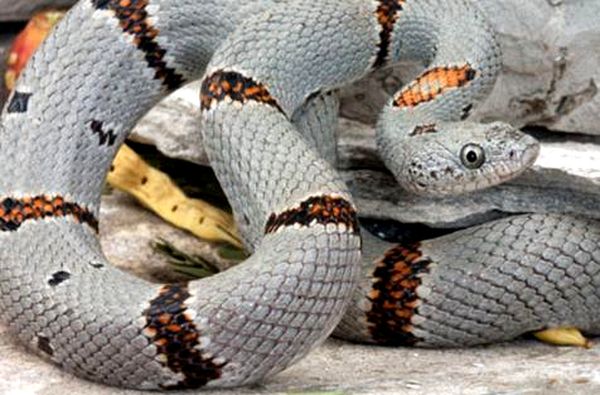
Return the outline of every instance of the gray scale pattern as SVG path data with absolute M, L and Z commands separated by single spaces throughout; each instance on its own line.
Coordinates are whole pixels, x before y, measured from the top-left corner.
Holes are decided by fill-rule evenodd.
M 167 93 L 127 34 L 123 32 L 112 12 L 95 10 L 90 0 L 81 1 L 61 23 L 30 62 L 16 89 L 31 94 L 27 113 L 2 114 L 2 152 L 6 164 L 0 171 L 2 196 L 18 197 L 45 194 L 62 196 L 97 212 L 101 187 L 113 155 L 139 117 Z M 45 354 L 64 369 L 85 378 L 117 386 L 144 389 L 156 389 L 181 382 L 185 378 L 157 360 L 157 348 L 143 332 L 145 324 L 144 312 L 161 289 L 113 269 L 103 256 L 95 235 L 86 227 L 68 218 L 24 223 L 17 231 L 1 233 L 1 287 L 3 319 L 34 351 Z M 200 351 L 226 364 L 221 379 L 208 384 L 230 386 L 255 381 L 270 371 L 283 370 L 293 357 L 306 353 L 332 330 L 354 286 L 361 239 L 346 229 L 318 225 L 303 229 L 285 229 L 264 239 L 242 271 L 225 275 L 225 280 L 238 292 L 224 293 L 220 277 L 190 284 L 191 298 L 185 302 L 200 334 Z M 292 127 L 293 137 L 286 137 L 287 129 L 280 132 L 290 143 L 272 151 L 273 157 L 249 157 L 259 149 L 258 144 L 225 159 L 237 171 L 255 171 L 260 175 L 280 163 L 289 186 L 280 192 L 278 184 L 259 184 L 250 175 L 240 176 L 260 194 L 233 197 L 261 210 L 254 233 L 256 244 L 268 213 L 288 207 L 296 198 L 333 191 L 346 196 L 345 187 L 324 161 L 314 163 L 316 156 Z M 243 10 L 220 2 L 188 3 L 189 12 L 170 1 L 154 1 L 147 9 L 153 22 L 160 29 L 159 44 L 169 51 L 164 59 L 188 79 L 199 77 L 219 39 L 234 27 Z M 266 326 L 250 336 L 247 329 L 237 333 L 235 320 L 244 316 L 250 326 L 264 319 L 265 308 L 281 314 L 278 325 Z M 88 122 L 96 119 L 119 136 L 114 146 L 100 145 Z M 329 110 L 308 107 L 295 118 L 305 129 L 318 120 L 332 117 Z M 311 264 L 319 277 L 313 281 L 295 274 L 300 263 L 308 271 Z M 279 192 L 276 207 L 251 201 Z M 54 287 L 47 282 L 58 272 L 68 272 L 68 278 Z M 283 149 L 294 147 L 298 159 L 289 167 Z M 235 341 L 227 342 L 218 336 L 238 335 Z M 245 350 L 255 348 L 253 364 Z M 336 106 L 336 100 L 323 99 L 324 105 Z M 262 143 L 269 133 L 254 136 Z M 297 304 L 309 296 L 313 304 Z M 323 179 L 314 186 L 305 179 Z M 227 141 L 228 146 L 238 146 L 234 140 Z M 189 31 L 197 31 L 199 36 L 189 36 Z M 236 303 L 241 295 L 247 302 Z M 333 140 L 323 134 L 322 141 Z
M 209 386 L 233 386 L 252 383 L 281 370 L 305 354 L 332 332 L 348 303 L 355 322 L 344 326 L 355 340 L 366 340 L 362 315 L 369 307 L 360 293 L 351 297 L 361 271 L 359 263 L 361 239 L 343 225 L 290 226 L 265 237 L 261 234 L 268 216 L 296 206 L 311 195 L 335 195 L 351 200 L 346 187 L 331 166 L 335 100 L 323 95 L 306 104 L 305 100 L 316 92 L 327 92 L 367 74 L 376 56 L 380 27 L 375 16 L 378 3 L 370 0 L 324 1 L 292 0 L 235 2 L 231 0 L 182 1 L 152 0 L 147 8 L 152 22 L 161 32 L 156 39 L 166 51 L 165 60 L 188 80 L 219 70 L 235 71 L 264 84 L 286 113 L 253 101 L 243 105 L 226 100 L 204 113 L 204 135 L 211 161 L 233 206 L 247 245 L 255 253 L 242 265 L 226 273 L 188 284 L 191 296 L 185 303 L 201 336 L 199 347 L 205 357 L 224 363 L 221 379 L 209 382 Z M 17 85 L 17 91 L 30 95 L 28 112 L 2 114 L 0 150 L 4 164 L 0 169 L 1 196 L 61 195 L 96 212 L 107 169 L 118 148 L 139 118 L 166 93 L 128 34 L 124 34 L 112 12 L 94 10 L 91 0 L 81 0 L 34 56 Z M 30 347 L 76 375 L 111 385 L 153 390 L 185 379 L 157 360 L 157 348 L 143 332 L 143 313 L 161 287 L 138 280 L 109 266 L 92 231 L 68 218 L 23 223 L 18 231 L 0 233 L 0 308 L 2 320 Z M 568 217 L 524 217 L 499 230 L 490 225 L 432 242 L 427 251 L 438 264 L 419 291 L 424 303 L 415 319 L 416 334 L 435 344 L 468 344 L 501 339 L 538 324 L 572 321 L 593 332 L 593 321 L 583 316 L 597 309 L 594 280 L 598 276 L 595 223 Z M 407 57 L 420 58 L 433 66 L 470 60 L 483 74 L 466 89 L 458 89 L 419 108 L 423 120 L 456 120 L 464 106 L 483 97 L 493 82 L 499 59 L 491 32 L 473 5 L 462 0 L 448 2 L 407 2 L 394 33 L 391 62 Z M 491 236 L 520 239 L 545 225 L 551 230 L 523 247 L 523 260 L 532 263 L 529 268 L 515 267 L 515 272 L 502 271 L 501 259 L 516 262 Z M 99 145 L 88 124 L 97 119 L 119 136 L 114 146 Z M 405 130 L 403 113 L 392 117 L 388 107 L 381 120 L 382 129 Z M 467 284 L 463 278 L 476 270 L 494 271 L 494 278 Z M 69 272 L 70 277 L 54 287 L 48 281 L 59 271 Z M 469 270 L 456 264 L 458 255 L 471 265 Z M 578 234 L 572 243 L 563 243 L 569 231 Z M 479 248 L 465 249 L 467 243 L 480 243 Z M 361 280 L 361 292 L 371 278 Z M 556 262 L 550 269 L 539 262 Z M 462 24 L 448 23 L 459 16 Z M 568 264 L 583 262 L 577 270 Z
M 552 215 L 528 214 L 495 221 L 421 243 L 420 251 L 433 262 L 428 273 L 420 275 L 421 285 L 416 289 L 420 304 L 411 319 L 412 333 L 421 340 L 415 346 L 426 347 L 464 347 L 511 340 L 526 333 L 552 328 L 575 327 L 590 335 L 599 335 L 600 323 L 597 313 L 600 308 L 600 253 L 596 241 L 600 235 L 600 223 L 592 219 L 556 214 Z M 367 323 L 366 314 L 372 308 L 368 295 L 373 285 L 373 265 L 366 262 L 379 260 L 378 253 L 394 246 L 363 234 L 365 264 L 351 306 L 334 332 L 335 336 L 354 341 L 372 343 L 371 332 L 372 323 Z
M 559 215 L 526 215 L 498 221 L 428 242 L 423 245 L 424 253 L 439 264 L 425 277 L 418 291 L 423 302 L 413 320 L 416 335 L 424 339 L 423 344 L 430 346 L 446 346 L 471 345 L 509 340 L 526 332 L 555 327 L 576 327 L 587 333 L 598 334 L 597 312 L 600 307 L 599 283 L 600 251 L 596 247 L 589 251 L 584 250 L 583 244 L 589 245 L 600 236 L 600 229 L 596 220 Z M 441 331 L 433 328 L 445 328 L 445 337 L 434 336 Z

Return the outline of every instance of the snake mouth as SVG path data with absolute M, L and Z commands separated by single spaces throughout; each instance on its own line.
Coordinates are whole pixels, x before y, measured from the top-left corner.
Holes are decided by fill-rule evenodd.
M 497 182 L 494 184 L 499 184 L 513 179 L 525 172 L 533 166 L 540 154 L 540 144 L 536 139 L 528 135 L 523 135 L 517 142 L 517 148 L 511 149 L 502 161 L 502 165 L 497 167 Z
M 540 147 L 536 140 L 527 145 L 520 153 L 520 158 L 514 158 L 511 156 L 509 160 L 505 161 L 503 165 L 498 167 L 495 179 L 490 186 L 499 185 L 512 180 L 523 174 L 533 166 L 539 156 L 540 151 Z

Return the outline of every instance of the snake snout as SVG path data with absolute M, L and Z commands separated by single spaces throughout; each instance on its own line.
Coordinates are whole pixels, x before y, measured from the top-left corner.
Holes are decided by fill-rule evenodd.
M 493 165 L 501 181 L 503 182 L 516 176 L 531 167 L 538 157 L 540 150 L 539 142 L 533 137 L 519 130 L 508 124 L 501 122 L 497 122 L 489 125 L 490 127 L 485 134 L 486 143 L 493 159 L 489 163 Z
M 538 141 L 534 138 L 528 135 L 524 134 L 523 140 L 526 140 L 522 142 L 525 146 L 522 152 L 521 163 L 524 168 L 528 168 L 532 166 L 535 162 L 539 156 L 540 150 L 540 145 Z
M 504 171 L 500 178 L 502 182 L 509 180 L 521 174 L 532 166 L 538 158 L 540 151 L 540 146 L 538 141 L 533 137 L 519 131 L 515 131 L 506 136 L 504 142 L 500 144 L 501 150 L 500 154 L 504 157 L 500 162 L 505 163 L 502 167 Z

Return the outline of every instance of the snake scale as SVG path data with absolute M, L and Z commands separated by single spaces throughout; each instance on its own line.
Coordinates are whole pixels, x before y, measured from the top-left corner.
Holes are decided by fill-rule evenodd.
M 598 332 L 600 252 L 598 223 L 591 219 L 560 215 L 525 215 L 508 218 L 416 244 L 393 247 L 369 240 L 364 260 L 375 259 L 375 264 L 361 265 L 361 239 L 356 211 L 349 192 L 325 157 L 332 157 L 331 134 L 314 126 L 332 114 L 337 102 L 330 92 L 374 70 L 407 58 L 424 62 L 426 71 L 397 93 L 383 111 L 377 138 L 386 164 L 401 179 L 397 159 L 410 158 L 408 176 L 422 189 L 435 184 L 440 175 L 426 170 L 436 160 L 424 151 L 406 151 L 407 140 L 478 129 L 462 121 L 492 87 L 499 69 L 499 51 L 490 28 L 475 6 L 464 0 L 319 0 L 244 0 L 81 0 L 56 28 L 27 66 L 4 110 L 0 127 L 0 311 L 2 321 L 30 348 L 78 376 L 116 386 L 145 389 L 239 386 L 255 382 L 284 369 L 328 336 L 341 319 L 335 334 L 353 340 L 397 345 L 460 346 L 507 340 L 522 333 L 554 326 L 575 326 L 591 334 Z M 242 265 L 207 279 L 181 284 L 152 285 L 113 268 L 101 252 L 96 233 L 101 190 L 114 155 L 137 120 L 165 94 L 204 74 L 201 95 L 204 138 L 211 162 L 234 209 L 244 240 L 253 253 Z M 500 167 L 491 183 L 519 172 L 509 164 L 531 162 L 531 150 L 498 149 Z M 477 143 L 458 155 L 474 173 L 492 163 L 495 154 Z M 447 175 L 468 189 L 479 188 L 472 173 L 445 168 Z M 494 125 L 492 135 L 517 136 L 502 125 Z M 521 149 L 532 142 L 521 137 Z

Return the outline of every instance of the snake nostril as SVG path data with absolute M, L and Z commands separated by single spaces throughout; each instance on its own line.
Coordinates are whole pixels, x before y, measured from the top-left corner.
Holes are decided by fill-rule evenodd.
M 510 150 L 509 153 L 509 157 L 510 159 L 514 159 L 515 155 L 516 157 L 516 152 L 514 150 Z

